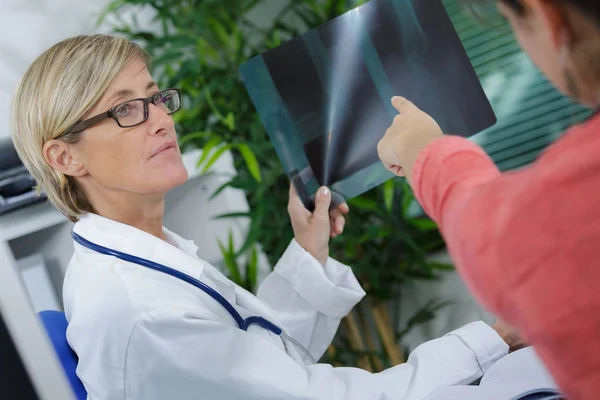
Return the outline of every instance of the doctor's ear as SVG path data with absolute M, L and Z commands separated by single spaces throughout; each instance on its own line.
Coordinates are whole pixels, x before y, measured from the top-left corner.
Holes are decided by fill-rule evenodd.
M 45 143 L 43 147 L 43 156 L 47 163 L 54 169 L 68 176 L 83 176 L 87 174 L 87 170 L 83 164 L 74 154 L 72 145 L 61 140 L 53 139 Z

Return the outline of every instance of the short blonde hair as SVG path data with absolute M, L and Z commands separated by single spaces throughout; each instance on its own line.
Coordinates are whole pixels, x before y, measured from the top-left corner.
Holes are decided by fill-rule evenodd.
M 138 45 L 120 37 L 107 35 L 81 35 L 57 43 L 38 57 L 27 70 L 22 78 L 13 98 L 11 110 L 11 131 L 16 150 L 24 164 L 37 181 L 38 189 L 44 191 L 52 204 L 72 221 L 77 221 L 80 216 L 93 210 L 92 206 L 81 189 L 73 179 L 52 168 L 45 160 L 43 153 L 43 146 L 47 141 L 58 138 L 86 116 L 102 97 L 114 79 L 127 64 L 136 59 L 142 59 L 150 68 L 150 58 L 147 52 Z M 76 143 L 81 134 L 69 134 L 59 138 L 65 142 Z

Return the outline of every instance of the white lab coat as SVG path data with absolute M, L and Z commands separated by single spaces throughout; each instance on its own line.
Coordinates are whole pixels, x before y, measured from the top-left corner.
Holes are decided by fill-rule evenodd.
M 219 303 L 192 285 L 156 271 L 101 254 L 75 243 L 75 251 L 66 273 L 64 285 L 64 306 L 69 324 L 67 332 L 68 341 L 79 357 L 78 374 L 92 399 L 111 400 L 217 399 L 222 400 L 254 399 L 333 400 L 351 399 L 370 400 L 378 399 L 419 400 L 452 385 L 467 384 L 479 378 L 498 360 L 507 355 L 507 346 L 495 332 L 482 322 L 470 324 L 442 338 L 425 343 L 412 353 L 407 363 L 376 374 L 353 368 L 335 368 L 326 364 L 307 365 L 299 352 L 279 337 L 255 325 L 246 332 L 239 329 L 231 316 Z M 325 268 L 293 241 L 255 296 L 231 282 L 216 269 L 196 256 L 197 246 L 165 229 L 166 242 L 135 228 L 92 214 L 87 214 L 73 227 L 76 233 L 97 244 L 164 264 L 199 279 L 221 293 L 243 316 L 260 315 L 281 327 L 319 359 L 330 344 L 341 320 L 365 294 L 349 268 L 329 258 Z

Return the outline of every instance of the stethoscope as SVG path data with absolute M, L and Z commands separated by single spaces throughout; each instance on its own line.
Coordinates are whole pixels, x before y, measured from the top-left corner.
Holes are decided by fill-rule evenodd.
M 564 399 L 564 395 L 562 395 L 559 391 L 552 389 L 541 389 L 537 390 L 533 390 L 529 392 L 522 394 L 512 400 L 560 400 Z
M 244 319 L 230 303 L 219 293 L 209 286 L 197 279 L 177 270 L 159 263 L 112 249 L 94 243 L 84 238 L 73 231 L 72 236 L 75 242 L 91 250 L 104 255 L 113 256 L 127 262 L 134 263 L 179 279 L 188 283 L 203 291 L 215 300 L 228 311 L 238 325 L 238 328 L 246 332 L 251 325 L 257 325 L 271 332 L 288 340 L 303 352 L 311 362 L 316 363 L 314 358 L 301 344 L 285 333 L 276 325 L 262 317 L 258 316 L 252 316 Z M 512 400 L 559 400 L 563 398 L 559 391 L 546 389 L 544 390 L 537 390 L 523 394 Z
M 104 255 L 113 256 L 124 261 L 134 263 L 179 279 L 188 283 L 203 291 L 225 308 L 235 321 L 241 330 L 247 331 L 250 326 L 256 325 L 288 340 L 305 354 L 312 363 L 316 363 L 314 357 L 298 342 L 284 332 L 281 328 L 264 318 L 259 316 L 251 316 L 245 319 L 236 310 L 222 295 L 212 288 L 199 280 L 168 266 L 146 259 L 105 247 L 92 242 L 72 231 L 72 236 L 75 242 L 91 250 Z

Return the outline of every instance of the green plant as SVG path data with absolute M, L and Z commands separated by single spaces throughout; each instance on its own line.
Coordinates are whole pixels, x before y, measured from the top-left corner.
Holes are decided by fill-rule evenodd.
M 297 0 L 281 3 L 281 9 L 268 21 L 256 21 L 266 3 L 261 0 L 181 0 L 176 2 L 160 0 L 117 0 L 112 2 L 100 20 L 108 14 L 117 19 L 114 31 L 141 43 L 153 56 L 153 75 L 162 87 L 180 87 L 183 97 L 183 108 L 175 117 L 182 148 L 200 148 L 204 151 L 198 165 L 206 172 L 225 151 L 232 151 L 238 174 L 214 194 L 229 186 L 246 191 L 251 212 L 219 216 L 225 218 L 249 217 L 251 222 L 245 242 L 240 248 L 235 249 L 231 240 L 221 247 L 230 278 L 251 290 L 256 286 L 256 244 L 260 243 L 273 266 L 293 236 L 286 212 L 289 182 L 250 99 L 238 75 L 238 65 L 249 59 L 339 15 L 363 2 L 350 0 Z M 437 271 L 452 268 L 427 261 L 427 253 L 445 245 L 435 225 L 430 219 L 408 217 L 408 208 L 413 199 L 411 191 L 402 179 L 395 179 L 349 202 L 351 209 L 344 234 L 332 242 L 331 255 L 352 267 L 372 300 L 379 303 L 398 299 L 401 289 L 420 279 L 436 279 Z M 133 15 L 142 7 L 148 7 L 154 12 L 153 29 L 141 26 L 135 17 L 130 21 L 120 17 L 130 11 Z M 398 330 L 403 335 L 415 325 L 433 317 L 433 305 L 425 310 L 418 310 L 410 325 Z M 241 262 L 239 257 L 245 257 L 249 262 Z
M 395 179 L 350 201 L 351 212 L 348 217 L 348 222 L 342 239 L 333 241 L 331 253 L 333 257 L 342 260 L 349 260 L 357 276 L 371 296 L 379 300 L 390 300 L 398 297 L 404 285 L 411 284 L 416 278 L 429 280 L 437 278 L 437 271 L 450 269 L 451 266 L 431 262 L 426 258 L 430 252 L 445 246 L 434 222 L 427 218 L 409 218 L 408 210 L 414 199 L 412 192 L 404 179 Z
M 258 256 L 256 247 L 253 246 L 247 260 L 243 257 L 239 257 L 234 246 L 233 237 L 231 231 L 229 234 L 227 247 L 219 240 L 219 246 L 223 255 L 223 261 L 229 277 L 232 281 L 252 292 L 256 289 L 258 269 Z

